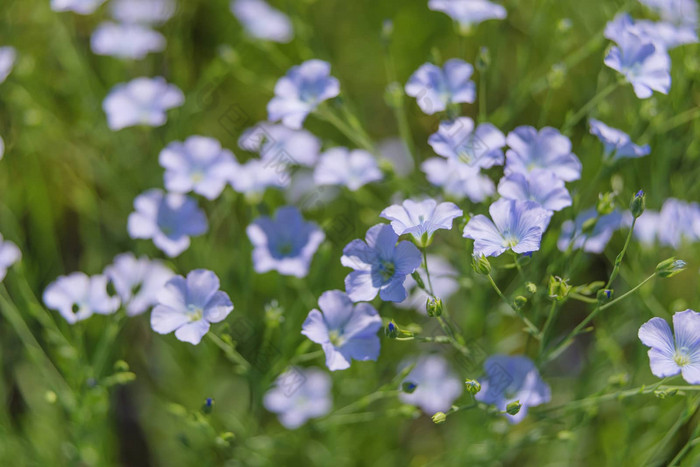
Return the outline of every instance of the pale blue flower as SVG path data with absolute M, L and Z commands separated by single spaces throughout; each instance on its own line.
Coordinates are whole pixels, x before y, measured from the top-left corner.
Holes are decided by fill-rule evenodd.
M 505 411 L 508 404 L 517 401 L 521 404 L 520 411 L 515 415 L 505 414 L 509 421 L 513 423 L 518 423 L 526 417 L 529 408 L 547 403 L 551 400 L 551 390 L 548 384 L 543 381 L 534 363 L 528 358 L 524 356 L 515 356 L 495 355 L 488 358 L 484 365 L 486 377 L 478 379 L 482 389 L 474 396 L 477 400 L 486 404 L 493 405 L 500 411 Z
M 169 256 L 176 257 L 190 246 L 190 236 L 196 236 L 204 234 L 209 227 L 204 213 L 198 206 L 194 199 L 180 194 L 166 194 L 160 189 L 151 189 L 140 195 L 135 199 L 134 204 L 135 211 L 128 216 L 128 231 L 131 238 L 151 238 L 156 246 Z
M 429 0 L 428 6 L 431 10 L 443 12 L 459 23 L 464 30 L 468 30 L 472 26 L 487 20 L 507 18 L 507 11 L 503 6 L 493 3 L 487 0 Z
M 184 101 L 184 94 L 175 86 L 167 83 L 162 77 L 150 78 L 140 77 L 129 82 L 116 85 L 110 92 L 103 102 L 103 108 L 107 115 L 109 128 L 115 131 L 137 125 L 162 126 L 167 120 L 166 110 L 182 105 Z
M 669 198 L 664 203 L 661 209 L 657 229 L 657 235 L 661 245 L 670 246 L 676 249 L 680 248 L 684 241 L 689 242 L 694 242 L 700 240 L 700 206 L 696 203 L 691 203 L 673 198 Z
M 445 194 L 456 199 L 462 199 L 466 197 L 475 203 L 480 203 L 495 193 L 495 186 L 492 180 L 487 176 L 483 175 L 478 167 L 472 167 L 456 159 L 430 158 L 421 165 L 422 170 L 431 184 L 442 187 Z
M 377 146 L 380 162 L 387 163 L 392 167 L 394 173 L 400 177 L 405 177 L 412 173 L 415 166 L 413 158 L 405 143 L 401 138 L 395 137 L 389 137 L 379 142 Z
M 0 282 L 2 282 L 7 274 L 7 270 L 14 264 L 21 259 L 21 252 L 15 243 L 8 240 L 4 240 L 3 236 L 0 233 Z
M 320 158 L 314 172 L 314 179 L 317 185 L 339 185 L 346 186 L 350 191 L 355 191 L 366 184 L 372 182 L 382 180 L 383 175 L 374 156 L 365 150 L 351 150 L 341 147 L 336 147 L 325 151 Z
M 698 8 L 698 4 L 696 0 L 641 0 L 639 1 L 658 13 L 663 21 L 669 22 L 675 25 L 686 27 L 692 29 L 697 29 L 699 15 Z
M 107 292 L 107 286 L 108 280 L 106 276 L 102 275 L 89 276 L 81 272 L 75 272 L 67 276 L 60 276 L 46 288 L 43 295 L 43 303 L 50 309 L 57 310 L 68 323 L 72 324 L 90 317 L 93 313 L 105 315 L 115 313 L 120 305 L 119 297 L 110 297 Z
M 326 365 L 331 371 L 342 370 L 349 368 L 352 360 L 361 361 L 376 361 L 380 351 L 380 340 L 376 333 L 382 328 L 382 320 L 375 309 L 369 303 L 362 303 L 354 304 L 347 294 L 338 290 L 331 290 L 323 293 L 318 301 L 321 311 L 315 309 L 311 311 L 302 326 L 302 333 L 315 343 L 321 344 L 326 356 Z
M 86 15 L 93 13 L 99 6 L 105 2 L 105 0 L 51 0 L 51 8 L 55 11 L 72 11 L 79 14 Z
M 432 114 L 445 110 L 449 104 L 464 103 L 474 103 L 476 96 L 476 86 L 470 79 L 474 70 L 472 65 L 460 59 L 449 59 L 442 68 L 430 63 L 423 64 L 409 79 L 405 87 L 406 94 L 416 98 L 418 105 L 425 114 Z
M 445 302 L 459 289 L 459 285 L 458 281 L 459 275 L 458 271 L 447 261 L 441 257 L 434 255 L 427 255 L 427 261 L 433 293 Z M 409 296 L 402 302 L 395 304 L 396 307 L 404 309 L 413 309 L 423 314 L 426 314 L 426 302 L 431 297 L 426 291 L 419 287 L 412 276 L 408 276 L 404 284 Z M 420 267 L 417 271 L 424 284 L 429 284 L 428 279 L 424 268 Z
M 677 26 L 669 22 L 662 21 L 658 22 L 647 20 L 634 20 L 628 13 L 620 13 L 611 21 L 606 26 L 605 33 L 605 37 L 617 43 L 624 42 L 624 33 L 629 32 L 650 40 L 658 47 L 668 50 L 684 44 L 696 43 L 698 39 L 697 35 L 693 28 Z
M 165 37 L 162 34 L 147 27 L 136 24 L 118 24 L 110 22 L 105 22 L 100 24 L 91 36 L 91 49 L 95 54 L 111 56 L 128 59 L 144 59 L 148 53 L 159 52 L 165 49 L 166 43 Z
M 630 223 L 630 216 L 629 211 L 623 214 L 620 210 L 616 210 L 609 214 L 599 217 L 592 231 L 586 234 L 582 233 L 583 224 L 599 215 L 594 207 L 582 212 L 576 217 L 575 221 L 568 220 L 563 223 L 561 229 L 561 234 L 558 240 L 557 246 L 560 251 L 566 251 L 571 246 L 572 250 L 582 249 L 587 252 L 599 254 L 603 252 L 614 232 Z
M 247 33 L 254 38 L 282 43 L 286 43 L 292 40 L 294 34 L 292 24 L 289 18 L 282 12 L 272 7 L 262 0 L 235 0 L 231 2 L 230 8 L 233 13 L 243 25 Z
M 269 411 L 277 414 L 281 424 L 289 429 L 295 429 L 301 426 L 310 419 L 326 415 L 332 408 L 331 393 L 331 379 L 328 374 L 316 368 L 303 369 L 292 367 L 276 379 L 275 386 L 266 393 L 263 399 L 264 406 Z
M 654 244 L 657 238 L 658 231 L 660 230 L 660 213 L 649 209 L 645 209 L 641 216 L 637 220 L 635 224 L 634 233 L 635 238 L 641 243 L 646 246 L 650 246 Z
M 341 263 L 345 266 L 354 269 L 345 279 L 346 292 L 353 301 L 368 301 L 374 299 L 378 293 L 383 301 L 401 302 L 406 299 L 407 294 L 403 284 L 407 276 L 414 272 L 421 265 L 421 254 L 414 244 L 408 241 L 402 241 L 397 244 L 398 236 L 390 225 L 378 224 L 368 230 L 364 241 L 357 239 L 352 241 L 344 248 Z
M 639 146 L 633 143 L 628 135 L 622 131 L 608 126 L 602 122 L 594 119 L 589 120 L 591 134 L 595 135 L 603 143 L 605 150 L 605 157 L 612 156 L 614 160 L 622 158 L 636 158 L 648 155 L 651 151 L 650 145 Z
M 668 324 L 664 319 L 657 317 L 653 318 L 640 327 L 638 336 L 642 343 L 650 348 L 648 354 L 652 373 L 659 378 L 674 376 L 681 373 L 686 382 L 693 385 L 700 384 L 700 313 L 689 309 L 673 314 L 673 325 L 675 333 L 675 339 Z
M 445 121 L 440 123 L 438 131 L 430 136 L 428 142 L 437 154 L 449 159 L 456 159 L 469 165 L 486 169 L 496 165 L 504 165 L 504 154 L 502 149 L 506 144 L 505 136 L 496 127 L 489 123 L 483 123 L 474 130 L 474 123 L 472 119 L 467 117 L 460 117 L 452 121 Z
M 253 260 L 256 272 L 261 273 L 276 270 L 281 274 L 302 277 L 306 277 L 312 259 L 319 246 L 325 238 L 323 231 L 314 222 L 306 222 L 297 208 L 292 206 L 285 206 L 277 210 L 274 218 L 263 216 L 257 219 L 247 227 L 246 231 L 249 238 L 254 247 Z
M 281 188 L 287 186 L 290 181 L 290 175 L 287 166 L 280 166 L 269 161 L 263 161 L 259 159 L 251 159 L 244 164 L 238 165 L 229 175 L 229 182 L 235 191 L 242 193 L 254 200 L 259 200 L 268 188 Z
M 545 169 L 554 173 L 564 181 L 573 181 L 579 179 L 581 175 L 582 165 L 578 158 L 571 151 L 572 147 L 570 139 L 562 134 L 556 128 L 546 127 L 538 131 L 532 126 L 520 126 L 507 135 L 507 143 L 510 148 L 506 154 L 506 162 L 505 171 L 506 175 L 516 172 L 526 174 L 536 169 Z
M 2 46 L 0 49 L 0 83 L 3 83 L 11 72 L 14 66 L 17 57 L 17 53 L 15 48 L 10 46 Z
M 399 399 L 404 403 L 417 406 L 425 413 L 431 416 L 437 412 L 447 411 L 453 403 L 463 393 L 463 384 L 459 377 L 451 370 L 449 364 L 442 356 L 435 354 L 428 354 L 415 359 L 404 361 L 399 368 L 404 368 L 411 364 L 416 364 L 400 385 L 411 383 L 415 385 L 415 389 L 412 393 L 400 392 Z
M 321 141 L 311 133 L 305 130 L 295 130 L 282 125 L 276 125 L 263 122 L 245 131 L 239 139 L 238 143 L 241 148 L 247 151 L 258 152 L 263 160 L 279 166 L 313 166 L 318 159 L 321 147 Z
M 483 215 L 477 215 L 471 218 L 465 227 L 463 237 L 475 240 L 473 256 L 498 256 L 509 249 L 518 254 L 530 253 L 539 250 L 544 229 L 551 216 L 551 212 L 544 209 L 537 203 L 528 201 L 516 201 L 502 198 L 490 205 L 489 210 L 492 220 Z
M 126 23 L 155 24 L 155 25 L 164 23 L 174 15 L 176 8 L 176 4 L 174 0 L 112 0 L 110 4 L 112 16 L 118 21 Z
M 154 331 L 160 334 L 167 334 L 174 331 L 176 339 L 195 345 L 199 344 L 202 338 L 210 330 L 210 324 L 222 322 L 234 308 L 233 304 L 227 294 L 220 290 L 220 281 L 214 272 L 202 269 L 198 269 L 190 272 L 187 277 L 177 276 L 170 279 L 157 295 L 157 304 L 154 308 L 151 315 L 151 326 Z
M 431 241 L 433 233 L 440 229 L 451 230 L 454 219 L 461 216 L 464 212 L 453 203 L 449 202 L 438 203 L 433 199 L 426 199 L 422 201 L 416 201 L 408 199 L 400 205 L 393 205 L 381 211 L 380 216 L 390 221 L 392 227 L 397 235 L 410 234 L 419 244 L 426 245 Z
M 145 312 L 157 303 L 157 294 L 175 274 L 159 260 L 151 260 L 146 257 L 136 258 L 133 253 L 124 253 L 115 257 L 113 263 L 105 269 L 104 274 L 112 283 L 126 311 L 127 315 L 134 316 Z
M 625 29 L 616 39 L 618 45 L 611 48 L 604 61 L 606 65 L 622 74 L 633 87 L 636 95 L 641 99 L 650 98 L 655 90 L 667 95 L 671 87 L 670 64 L 670 58 L 665 50 L 652 42 L 649 38 Z
M 330 75 L 330 64 L 314 58 L 291 68 L 286 75 L 278 80 L 275 87 L 275 97 L 267 104 L 268 118 L 271 122 L 280 121 L 289 128 L 300 129 L 308 114 L 315 110 L 321 102 L 338 96 L 340 92 L 340 86 L 338 80 Z
M 239 166 L 232 152 L 223 148 L 219 142 L 214 138 L 199 136 L 191 136 L 184 143 L 178 142 L 171 143 L 160 153 L 159 158 L 160 165 L 166 169 L 164 177 L 165 188 L 170 192 L 183 193 L 195 192 L 211 200 L 219 196 L 235 171 L 238 170 Z
M 544 208 L 550 211 L 559 211 L 567 207 L 572 205 L 572 199 L 568 191 L 565 186 L 565 182 L 557 177 L 553 172 L 547 170 L 537 169 L 530 172 L 527 176 L 521 173 L 512 173 L 503 177 L 500 181 L 498 187 L 498 193 L 504 198 L 521 201 L 534 201 Z

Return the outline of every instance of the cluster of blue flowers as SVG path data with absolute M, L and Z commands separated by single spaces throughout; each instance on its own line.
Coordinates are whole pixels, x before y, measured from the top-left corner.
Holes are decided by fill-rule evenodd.
M 371 302 L 377 298 L 405 309 L 439 307 L 458 290 L 457 272 L 448 260 L 427 252 L 438 230 L 451 231 L 458 224 L 464 238 L 472 240 L 475 263 L 505 254 L 530 255 L 538 251 L 555 214 L 573 206 L 567 184 L 581 179 L 582 165 L 566 132 L 550 127 L 520 126 L 507 130 L 460 115 L 461 105 L 475 103 L 477 96 L 473 65 L 453 57 L 442 64 L 424 63 L 411 75 L 403 89 L 424 113 L 445 118 L 426 140 L 437 156 L 424 161 L 421 167 L 428 180 L 452 200 L 479 203 L 495 197 L 486 214 L 467 214 L 455 203 L 427 197 L 402 200 L 375 214 L 384 221 L 368 228 L 363 239 L 354 239 L 345 246 L 339 263 L 351 270 L 344 279 L 344 290 L 325 290 L 303 323 L 300 334 L 322 347 L 328 371 L 348 370 L 353 361 L 376 361 L 380 354 L 380 329 L 398 333 L 395 323 L 386 324 Z M 252 202 L 260 201 L 267 188 L 282 190 L 289 204 L 278 208 L 272 215 L 261 215 L 246 227 L 256 274 L 272 272 L 304 279 L 327 235 L 318 224 L 307 220 L 292 200 L 321 187 L 353 192 L 387 177 L 373 148 L 323 147 L 323 142 L 303 127 L 310 115 L 322 116 L 327 102 L 341 95 L 341 86 L 327 62 L 313 58 L 291 68 L 276 84 L 267 108 L 267 120 L 245 130 L 237 142 L 240 150 L 256 154 L 243 163 L 214 137 L 195 135 L 167 144 L 157 157 L 164 170 L 163 188 L 152 188 L 137 196 L 125 226 L 131 239 L 148 239 L 168 257 L 177 257 L 189 248 L 193 238 L 207 234 L 209 222 L 197 196 L 213 203 L 229 187 Z M 122 308 L 129 317 L 150 312 L 152 331 L 195 345 L 235 309 L 215 272 L 199 268 L 179 276 L 161 261 L 124 252 L 98 275 L 75 272 L 58 278 L 44 290 L 43 303 L 72 324 L 98 314 L 109 315 Z M 635 20 L 623 12 L 608 24 L 604 35 L 613 42 L 604 64 L 620 73 L 641 99 L 669 91 L 671 84 L 669 48 L 697 42 L 697 4 L 691 1 L 680 17 L 670 2 L 644 0 L 644 4 L 661 15 L 662 21 Z M 635 235 L 645 244 L 659 243 L 676 249 L 685 241 L 700 241 L 700 205 L 669 198 L 659 212 L 638 213 L 595 207 L 581 210 L 562 223 L 558 249 L 602 253 L 615 231 L 636 225 Z M 101 24 L 91 37 L 93 53 L 138 60 L 166 48 L 165 36 L 151 28 L 168 20 L 176 9 L 172 0 L 113 0 L 110 8 L 115 21 Z M 516 424 L 526 416 L 528 408 L 550 402 L 551 390 L 530 358 L 523 355 L 492 355 L 484 361 L 484 376 L 468 388 L 475 400 L 494 407 Z M 663 378 L 681 373 L 689 384 L 700 384 L 700 314 L 688 309 L 673 316 L 675 337 L 664 319 L 654 318 L 639 328 L 639 338 L 648 348 L 652 374 Z M 185 103 L 185 93 L 161 77 L 140 77 L 115 86 L 102 102 L 110 130 L 117 131 L 136 125 L 161 126 L 167 123 L 167 111 Z M 286 368 L 264 398 L 264 404 L 287 428 L 295 428 L 332 410 L 330 375 L 318 368 Z M 428 415 L 448 411 L 466 387 L 442 355 L 429 353 L 404 360 L 397 371 L 409 369 L 402 380 L 401 401 L 421 408 Z M 287 43 L 295 36 L 290 18 L 261 0 L 233 0 L 231 10 L 253 39 Z M 486 0 L 429 0 L 428 9 L 448 14 L 464 34 L 483 21 L 506 18 L 506 8 Z M 650 155 L 650 145 L 637 145 L 627 133 L 590 118 L 590 133 L 603 144 L 601 164 L 607 166 Z M 51 0 L 53 10 L 90 14 L 105 0 Z M 16 245 L 0 237 L 0 281 L 21 255 Z M 0 84 L 10 73 L 17 53 L 10 47 L 0 47 Z M 488 175 L 501 165 L 503 175 L 496 184 Z M 0 158 L 5 148 L 0 138 Z

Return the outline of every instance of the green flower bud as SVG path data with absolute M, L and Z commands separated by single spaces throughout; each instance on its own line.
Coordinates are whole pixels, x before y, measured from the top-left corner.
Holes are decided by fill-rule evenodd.
M 432 421 L 436 424 L 441 424 L 445 422 L 447 417 L 447 415 L 443 412 L 436 412 L 432 417 Z
M 537 287 L 534 283 L 530 282 L 527 282 L 525 285 L 528 292 L 529 293 L 531 294 L 535 294 L 537 291 Z
M 206 415 L 210 414 L 213 410 L 214 400 L 211 398 L 207 398 L 201 408 L 201 412 Z
M 527 302 L 527 298 L 523 296 L 516 296 L 514 299 L 513 305 L 516 310 L 520 310 L 525 306 Z
M 522 404 L 518 400 L 507 404 L 506 409 L 506 413 L 513 416 L 518 414 L 521 408 L 522 408 Z
M 656 268 L 656 271 L 659 276 L 663 278 L 669 278 L 674 276 L 678 274 L 684 270 L 687 264 L 682 260 L 678 260 L 672 257 L 659 263 Z
M 408 394 L 411 394 L 416 390 L 417 386 L 416 384 L 412 382 L 407 381 L 402 383 L 402 391 Z
M 392 320 L 387 326 L 385 330 L 385 334 L 388 338 L 393 339 L 397 338 L 398 336 L 398 328 Z
M 582 234 L 587 235 L 591 233 L 594 229 L 598 221 L 598 217 L 593 217 L 583 222 L 582 227 Z
M 443 303 L 441 299 L 436 297 L 429 297 L 426 303 L 426 311 L 429 316 L 434 317 L 438 317 L 442 315 L 443 309 Z
M 424 290 L 426 289 L 424 282 L 418 271 L 414 271 L 411 275 L 413 279 L 414 279 L 418 286 L 420 288 Z
M 609 289 L 602 289 L 597 292 L 597 300 L 600 305 L 610 302 L 613 296 L 613 290 Z
M 559 301 L 564 301 L 568 296 L 572 288 L 568 283 L 568 279 L 563 279 L 557 276 L 550 276 L 549 284 L 548 289 L 548 296 L 552 299 Z
M 661 399 L 665 399 L 669 397 L 672 397 L 677 394 L 678 390 L 677 389 L 674 389 L 670 390 L 658 390 L 654 391 L 654 395 L 658 398 Z
M 473 257 L 472 266 L 475 272 L 479 274 L 486 275 L 490 274 L 492 269 L 489 260 L 484 256 L 482 255 L 478 257 L 475 256 Z
M 483 72 L 487 70 L 491 62 L 491 59 L 489 49 L 486 47 L 481 47 L 478 55 L 476 61 L 476 68 L 479 72 Z
M 557 89 L 564 85 L 566 80 L 567 68 L 563 63 L 554 64 L 547 75 L 547 79 L 549 86 L 553 89 Z
M 641 216 L 645 209 L 645 200 L 646 196 L 644 192 L 641 190 L 635 194 L 630 203 L 630 210 L 634 217 L 637 218 Z
M 596 208 L 598 213 L 602 216 L 607 215 L 611 213 L 615 210 L 615 193 L 609 193 L 601 194 L 600 193 Z
M 472 395 L 475 395 L 480 392 L 481 388 L 481 386 L 479 382 L 475 380 L 469 379 L 465 381 L 466 388 L 468 392 Z

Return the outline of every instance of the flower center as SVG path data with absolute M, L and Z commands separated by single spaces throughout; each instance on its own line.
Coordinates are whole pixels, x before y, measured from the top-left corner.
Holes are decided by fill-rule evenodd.
M 204 172 L 201 170 L 197 170 L 192 173 L 191 177 L 191 181 L 195 184 L 197 184 L 203 181 L 204 179 Z
M 281 256 L 285 257 L 290 255 L 293 251 L 293 248 L 291 244 L 287 242 L 280 244 L 278 248 L 278 252 Z
M 329 333 L 329 340 L 334 347 L 339 347 L 343 345 L 345 341 L 345 339 L 342 335 L 340 330 L 331 330 Z
M 518 245 L 519 241 L 517 237 L 515 235 L 508 231 L 504 231 L 502 235 L 503 237 L 502 246 L 507 248 L 511 248 L 517 245 Z
M 676 351 L 673 357 L 674 362 L 680 367 L 683 367 L 689 364 L 690 364 L 690 358 L 687 352 L 687 348 L 681 348 Z
M 393 277 L 395 272 L 395 266 L 393 262 L 387 261 L 381 261 L 379 265 L 379 273 L 383 281 L 387 281 Z
M 194 305 L 188 305 L 188 312 L 187 312 L 189 319 L 191 322 L 200 321 L 203 317 L 203 309 Z

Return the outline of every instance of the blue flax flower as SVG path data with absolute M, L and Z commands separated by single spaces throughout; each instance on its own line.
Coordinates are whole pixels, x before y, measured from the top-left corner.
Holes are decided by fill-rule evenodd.
M 14 66 L 17 57 L 17 53 L 15 48 L 10 46 L 2 46 L 0 49 L 0 83 L 3 83 L 11 72 Z
M 528 408 L 547 403 L 551 398 L 551 390 L 548 384 L 543 381 L 534 363 L 528 358 L 524 356 L 515 356 L 495 355 L 488 358 L 484 365 L 486 377 L 479 379 L 481 386 L 481 391 L 477 393 L 475 397 L 478 401 L 495 406 L 501 411 L 505 411 L 508 404 L 517 401 L 522 405 L 517 415 L 506 414 L 509 421 L 513 423 L 518 423 L 524 419 L 528 412 Z
M 405 367 L 412 363 L 416 365 L 402 382 L 402 387 L 405 382 L 415 384 L 415 389 L 412 393 L 400 392 L 399 399 L 404 403 L 417 406 L 425 413 L 431 416 L 437 412 L 446 411 L 450 408 L 452 404 L 463 392 L 463 384 L 459 377 L 451 370 L 448 363 L 441 355 L 429 354 L 420 357 L 416 360 L 405 360 L 400 367 Z
M 433 288 L 433 294 L 446 302 L 459 288 L 458 278 L 460 273 L 447 261 L 441 257 L 430 254 L 426 257 L 430 274 L 430 282 Z M 424 315 L 426 314 L 426 303 L 431 296 L 423 289 L 419 287 L 413 277 L 409 276 L 404 283 L 404 285 L 409 294 L 406 300 L 396 304 L 396 307 L 404 309 L 413 309 Z M 422 266 L 417 271 L 424 284 L 428 284 L 428 279 L 425 270 Z
M 0 282 L 3 281 L 7 273 L 8 268 L 21 259 L 21 252 L 15 243 L 3 239 L 3 237 L 0 233 Z
M 471 218 L 464 229 L 463 237 L 475 240 L 473 255 L 478 256 L 498 256 L 510 249 L 516 253 L 522 254 L 538 251 L 545 226 L 551 216 L 551 212 L 544 209 L 537 203 L 528 201 L 515 201 L 502 198 L 490 205 L 489 210 L 492 220 L 483 215 L 477 215 Z
M 276 379 L 275 386 L 266 393 L 263 399 L 264 406 L 269 411 L 277 414 L 281 424 L 288 429 L 295 429 L 303 425 L 308 420 L 326 415 L 332 407 L 332 403 L 330 391 L 331 387 L 331 379 L 328 374 L 316 368 L 302 369 L 294 367 L 286 371 Z
M 209 330 L 211 323 L 222 322 L 235 307 L 226 293 L 219 290 L 220 286 L 219 278 L 211 271 L 199 269 L 190 272 L 186 277 L 178 276 L 172 277 L 159 292 L 157 297 L 158 303 L 154 308 L 151 315 L 151 326 L 154 331 L 160 334 L 167 334 L 175 331 L 176 338 L 181 341 L 197 345 Z
M 506 154 L 506 162 L 505 171 L 506 175 L 516 172 L 526 174 L 536 169 L 545 169 L 551 171 L 564 181 L 573 181 L 580 178 L 582 166 L 578 158 L 571 151 L 572 147 L 570 139 L 560 133 L 557 129 L 549 127 L 542 128 L 539 132 L 532 126 L 520 126 L 507 135 L 507 143 L 510 148 Z
M 659 46 L 654 44 L 650 38 L 625 29 L 616 39 L 617 46 L 612 47 L 604 61 L 605 65 L 621 73 L 632 86 L 637 97 L 643 99 L 651 97 L 654 90 L 668 95 L 671 84 L 670 68 L 671 64 L 670 58 L 666 50 Z
M 330 75 L 330 64 L 321 60 L 313 59 L 291 68 L 286 75 L 278 80 L 275 87 L 275 97 L 267 104 L 268 118 L 271 122 L 280 121 L 289 128 L 300 129 L 308 114 L 315 110 L 320 103 L 328 99 L 338 96 L 340 92 L 340 86 L 338 80 Z
M 164 286 L 175 274 L 159 260 L 150 260 L 146 257 L 137 258 L 131 253 L 124 253 L 114 258 L 113 264 L 107 267 L 104 272 L 113 285 L 126 311 L 127 315 L 134 316 L 145 312 L 157 303 L 157 295 Z
M 107 96 L 103 103 L 103 109 L 107 115 L 108 125 L 111 130 L 115 131 L 135 125 L 162 126 L 167 120 L 166 110 L 182 105 L 184 101 L 184 94 L 176 86 L 169 84 L 161 77 L 150 78 L 140 77 L 129 82 L 116 85 Z
M 479 203 L 495 193 L 495 186 L 492 180 L 487 176 L 482 174 L 479 168 L 470 166 L 460 160 L 450 158 L 446 160 L 442 158 L 436 157 L 424 161 L 421 168 L 429 182 L 434 185 L 442 187 L 445 194 L 456 199 L 462 199 L 466 197 L 475 203 Z
M 504 159 L 504 154 L 502 149 L 506 144 L 505 136 L 496 127 L 489 123 L 483 123 L 474 130 L 474 123 L 472 119 L 467 117 L 460 117 L 452 121 L 441 122 L 437 132 L 430 136 L 428 142 L 436 153 L 448 159 L 453 158 L 461 161 L 470 166 L 485 168 L 489 168 L 495 165 L 503 165 Z
M 650 348 L 648 354 L 652 373 L 659 378 L 669 377 L 681 373 L 684 379 L 690 384 L 700 384 L 700 314 L 690 309 L 680 312 L 676 312 L 673 316 L 673 323 L 675 334 L 675 339 L 667 322 L 662 318 L 654 317 L 639 328 L 638 336 L 642 343 Z
M 67 276 L 60 276 L 46 288 L 43 295 L 43 303 L 50 309 L 57 310 L 70 325 L 90 317 L 93 313 L 102 314 L 111 314 L 117 311 L 120 305 L 119 297 L 110 297 L 107 292 L 108 277 L 102 275 L 88 276 L 81 272 L 75 272 Z
M 585 223 L 599 215 L 594 207 L 579 214 L 574 221 L 568 220 L 563 223 L 561 229 L 561 234 L 556 245 L 560 251 L 566 251 L 570 247 L 574 250 L 582 248 L 586 252 L 599 254 L 603 252 L 614 232 L 631 222 L 631 215 L 628 211 L 624 213 L 618 210 L 604 216 L 600 216 L 591 232 L 583 233 L 582 230 Z
M 689 242 L 694 242 L 700 240 L 700 205 L 673 198 L 669 198 L 664 202 L 659 215 L 659 220 L 656 233 L 661 244 L 666 246 L 670 246 L 676 249 L 680 248 L 684 241 Z
M 523 201 L 534 201 L 544 208 L 550 211 L 559 211 L 567 207 L 572 205 L 572 200 L 563 180 L 559 179 L 554 173 L 547 170 L 538 169 L 533 171 L 527 176 L 521 173 L 512 173 L 502 178 L 499 183 L 498 188 L 498 193 L 503 197 L 509 199 Z
M 354 191 L 368 183 L 381 180 L 383 175 L 374 156 L 365 150 L 351 150 L 341 147 L 329 149 L 322 154 L 314 171 L 314 180 L 317 185 L 341 185 L 346 186 L 349 190 Z
M 128 217 L 128 233 L 133 238 L 151 238 L 155 245 L 169 256 L 176 257 L 190 246 L 190 236 L 196 236 L 204 234 L 208 228 L 207 220 L 203 211 L 197 206 L 197 202 L 192 198 L 179 194 L 167 194 L 158 189 L 151 189 L 136 198 L 134 202 L 135 211 Z
M 353 301 L 368 301 L 374 299 L 378 292 L 381 299 L 385 301 L 399 302 L 404 301 L 407 295 L 404 285 L 406 277 L 415 271 L 421 264 L 421 254 L 414 244 L 408 241 L 402 241 L 397 244 L 398 236 L 390 225 L 378 224 L 368 230 L 364 241 L 357 239 L 352 241 L 344 248 L 341 263 L 345 266 L 354 269 L 345 279 L 346 292 Z
M 650 145 L 639 146 L 633 143 L 629 135 L 620 130 L 608 126 L 602 122 L 594 119 L 589 120 L 591 134 L 595 135 L 604 145 L 606 158 L 612 156 L 614 160 L 622 158 L 636 158 L 648 155 L 651 151 Z
M 406 94 L 416 98 L 418 105 L 425 114 L 432 114 L 445 110 L 449 104 L 460 103 L 474 103 L 476 96 L 476 86 L 470 79 L 473 73 L 473 66 L 460 59 L 449 59 L 442 68 L 430 63 L 423 64 L 409 79 L 405 87 Z
M 275 270 L 284 275 L 303 277 L 307 275 L 312 258 L 325 236 L 316 224 L 312 222 L 306 222 L 297 208 L 292 206 L 288 206 L 277 209 L 274 219 L 263 215 L 247 227 L 247 235 L 254 246 L 253 259 L 255 270 L 259 273 Z
M 87 15 L 92 13 L 102 4 L 107 0 L 51 0 L 51 6 L 52 10 L 61 12 L 64 11 L 71 11 L 83 15 Z
M 151 25 L 156 25 L 164 23 L 174 15 L 176 8 L 175 0 L 111 0 L 110 5 L 112 16 L 117 20 L 124 23 L 133 23 Z
M 256 39 L 267 40 L 282 43 L 286 43 L 292 40 L 294 34 L 292 24 L 289 18 L 282 12 L 272 7 L 263 0 L 233 0 L 230 7 L 232 12 L 243 25 L 247 33 Z
M 507 15 L 506 9 L 502 6 L 491 2 L 487 0 L 429 0 L 428 6 L 431 10 L 445 13 L 458 23 L 463 31 L 468 31 L 472 26 L 487 20 L 498 19 L 504 19 Z
M 382 321 L 377 312 L 369 303 L 354 304 L 347 294 L 338 290 L 331 290 L 323 293 L 318 301 L 321 311 L 315 309 L 311 311 L 302 326 L 302 333 L 315 343 L 321 344 L 326 356 L 326 365 L 331 371 L 342 370 L 349 368 L 352 360 L 363 361 L 376 361 L 380 351 L 380 340 L 376 333 L 382 326 Z
M 698 41 L 697 34 L 693 28 L 676 25 L 670 22 L 664 21 L 656 22 L 648 20 L 633 20 L 628 13 L 620 13 L 611 21 L 606 26 L 604 33 L 605 37 L 617 43 L 623 40 L 622 35 L 626 32 L 630 32 L 641 37 L 647 38 L 653 42 L 657 47 L 667 50 L 686 44 L 695 43 Z
M 408 200 L 404 201 L 401 205 L 392 205 L 381 212 L 380 216 L 391 221 L 391 225 L 397 235 L 411 234 L 416 242 L 424 246 L 430 243 L 433 233 L 439 229 L 451 230 L 454 219 L 462 215 L 463 211 L 453 203 L 449 202 L 437 203 L 433 198 L 420 201 Z
M 321 141 L 311 133 L 305 130 L 294 130 L 282 125 L 274 125 L 266 122 L 262 122 L 246 130 L 239 139 L 238 144 L 243 150 L 259 153 L 262 160 L 278 167 L 287 166 L 314 166 L 318 158 L 321 147 Z
M 94 53 L 98 55 L 103 55 L 126 59 L 142 59 L 146 57 L 148 53 L 155 52 L 159 52 L 165 49 L 166 43 L 165 37 L 160 33 L 149 28 L 138 24 L 118 24 L 110 22 L 105 22 L 100 24 L 91 36 L 91 48 Z
M 221 144 L 216 139 L 200 136 L 191 136 L 184 143 L 176 142 L 171 143 L 159 154 L 159 164 L 165 168 L 164 183 L 167 190 L 171 192 L 184 194 L 192 191 L 211 200 L 217 198 L 221 193 L 238 165 L 232 152 L 222 148 Z

